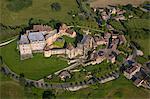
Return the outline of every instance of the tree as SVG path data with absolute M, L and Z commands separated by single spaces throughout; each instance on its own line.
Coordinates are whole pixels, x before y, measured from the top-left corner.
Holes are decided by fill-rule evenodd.
M 25 77 L 24 74 L 25 73 L 21 73 L 19 76 L 19 80 L 21 85 L 25 86 L 26 81 L 24 77 Z
M 3 60 L 1 55 L 0 57 L 0 65 L 4 64 L 3 63 Z
M 61 10 L 61 5 L 59 3 L 55 2 L 51 4 L 51 8 L 53 11 L 57 11 Z
M 32 0 L 7 0 L 8 2 L 6 6 L 8 9 L 8 10 L 12 11 L 17 12 L 25 8 L 27 8 L 32 5 Z
M 54 99 L 55 98 L 55 94 L 51 93 L 53 92 L 49 90 L 45 91 L 44 91 L 42 95 L 42 99 Z
M 59 29 L 58 28 L 60 27 L 61 23 L 59 20 L 55 20 L 53 19 L 49 21 L 48 24 L 50 26 L 53 28 Z
M 6 73 L 6 71 L 4 67 L 1 67 L 1 73 L 2 71 L 5 75 Z

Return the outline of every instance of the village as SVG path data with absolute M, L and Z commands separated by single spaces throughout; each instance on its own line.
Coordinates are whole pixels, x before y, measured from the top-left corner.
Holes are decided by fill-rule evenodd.
M 115 31 L 111 25 L 108 25 L 109 31 L 110 32 L 105 32 L 104 35 L 90 35 L 91 33 L 87 30 L 83 30 L 84 33 L 82 38 L 80 42 L 79 41 L 76 45 L 72 45 L 71 43 L 65 45 L 64 47 L 65 40 L 61 37 L 63 36 L 67 36 L 71 38 L 76 38 L 78 34 L 72 29 L 70 28 L 73 26 L 67 26 L 66 24 L 62 23 L 59 27 L 58 29 L 53 29 L 49 26 L 45 25 L 33 25 L 33 29 L 25 31 L 27 32 L 20 36 L 20 40 L 18 42 L 18 46 L 20 53 L 20 59 L 23 60 L 31 58 L 34 58 L 33 53 L 43 53 L 43 57 L 50 57 L 53 55 L 67 59 L 68 64 L 69 66 L 63 69 L 56 72 L 55 71 L 55 75 L 57 75 L 64 81 L 69 78 L 71 78 L 71 71 L 72 71 L 76 68 L 81 65 L 85 67 L 91 65 L 100 64 L 105 60 L 115 65 L 117 56 L 122 52 L 116 48 L 120 45 L 125 44 L 128 42 L 123 34 L 118 33 L 118 31 Z M 126 58 L 120 68 L 123 69 L 122 71 L 127 79 L 131 79 L 133 82 L 137 87 L 142 86 L 146 88 L 150 88 L 149 78 L 149 74 L 148 74 L 150 70 L 149 68 L 149 64 L 143 67 L 142 66 L 142 65 L 134 61 L 134 57 L 138 55 L 142 56 L 143 52 L 139 50 L 136 49 L 136 52 Z M 102 19 L 106 21 L 109 19 L 112 14 L 118 14 L 118 16 L 113 18 L 118 21 L 119 20 L 125 20 L 125 18 L 122 14 L 126 12 L 118 9 L 117 10 L 114 8 L 110 8 L 110 13 L 107 15 L 105 11 L 103 9 L 99 9 L 101 12 Z M 104 48 L 99 48 L 101 49 L 96 50 L 100 45 L 104 46 Z M 51 79 L 52 75 L 50 75 L 46 78 Z M 109 78 L 106 81 L 114 80 Z M 129 66 L 124 66 L 124 64 L 128 65 Z M 93 77 L 92 74 L 91 77 Z
M 1 72 L 18 82 L 23 82 L 25 86 L 26 86 L 44 89 L 61 89 L 71 91 L 76 91 L 85 88 L 89 87 L 89 89 L 91 85 L 96 85 L 100 84 L 101 85 L 114 80 L 118 79 L 123 76 L 130 82 L 131 81 L 134 86 L 138 87 L 142 87 L 146 89 L 150 89 L 150 61 L 144 62 L 146 63 L 141 63 L 135 59 L 138 57 L 144 56 L 145 53 L 131 42 L 124 32 L 127 32 L 125 31 L 115 29 L 111 23 L 110 25 L 110 20 L 115 20 L 115 22 L 120 22 L 134 18 L 133 14 L 126 15 L 127 11 L 115 6 L 109 6 L 105 8 L 92 8 L 93 14 L 97 14 L 96 19 L 97 17 L 96 23 L 98 26 L 98 28 L 89 27 L 85 26 L 69 24 L 64 22 L 59 23 L 59 25 L 55 28 L 47 24 L 33 24 L 22 33 L 20 33 L 19 37 L 10 41 L 6 42 L 0 45 L 2 46 L 6 45 L 16 40 L 15 44 L 15 50 L 17 54 L 18 61 L 24 63 L 27 61 L 31 62 L 37 55 L 41 55 L 43 59 L 49 60 L 47 63 L 53 62 L 51 58 L 54 57 L 58 57 L 54 59 L 56 63 L 49 65 L 57 68 L 61 65 L 66 65 L 49 73 L 46 69 L 46 73 L 40 76 L 36 79 L 28 78 L 29 76 L 24 76 L 23 71 L 22 75 L 9 68 L 6 63 L 1 69 Z M 60 61 L 57 63 L 57 59 L 63 60 L 64 64 L 59 63 Z M 42 62 L 39 64 L 44 66 L 42 63 L 45 61 L 38 60 Z M 71 42 L 68 40 L 72 39 L 75 41 Z M 146 8 L 141 10 L 143 10 L 147 12 Z M 83 14 L 83 12 L 77 14 Z M 81 31 L 77 31 L 78 28 Z M 91 15 L 89 18 L 93 17 Z M 73 17 L 76 15 L 72 15 Z

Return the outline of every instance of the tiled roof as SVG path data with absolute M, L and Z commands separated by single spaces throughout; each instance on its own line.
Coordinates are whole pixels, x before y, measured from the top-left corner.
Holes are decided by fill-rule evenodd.
M 56 34 L 57 32 L 57 30 L 52 31 L 54 32 L 47 34 L 49 35 L 46 35 L 45 39 L 47 39 L 52 36 Z
M 134 82 L 135 85 L 137 85 L 143 80 L 138 78 L 137 78 Z
M 68 44 L 67 47 L 67 49 L 71 50 L 75 47 L 71 44 Z
M 137 68 L 141 66 L 141 65 L 137 63 L 133 63 L 132 66 L 131 66 L 125 71 L 128 72 L 129 74 L 133 72 L 137 69 Z
M 45 25 L 33 25 L 33 30 L 38 31 L 51 31 L 53 29 L 49 26 Z
M 66 33 L 71 34 L 73 34 L 74 31 L 70 29 L 66 29 Z
M 71 76 L 69 72 L 67 71 L 62 71 L 59 75 L 60 78 L 62 76 L 69 77 Z

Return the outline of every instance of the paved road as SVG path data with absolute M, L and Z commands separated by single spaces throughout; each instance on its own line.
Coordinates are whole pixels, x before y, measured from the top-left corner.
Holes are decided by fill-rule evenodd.
M 75 68 L 81 64 L 77 62 L 78 63 L 75 63 L 71 65 L 70 66 L 56 72 L 53 74 L 58 75 L 61 71 L 66 70 L 70 70 Z
M 86 81 L 74 82 L 70 83 L 66 83 L 52 84 L 47 83 L 43 81 L 39 81 L 33 80 L 26 78 L 25 79 L 26 83 L 30 83 L 31 84 L 32 82 L 32 85 L 38 88 L 47 89 L 63 89 L 72 91 L 74 90 L 78 90 L 82 88 L 85 88 L 86 85 L 88 87 L 89 85 L 97 83 L 97 82 L 96 80 L 92 79 L 90 79 Z M 12 71 L 6 66 L 3 66 L 5 70 L 5 72 L 2 72 L 2 70 L 0 71 L 6 75 L 8 75 L 13 79 L 19 82 L 20 81 L 19 79 L 19 75 Z M 107 79 L 111 76 L 114 76 L 116 80 L 119 76 L 119 74 L 114 71 L 114 73 L 109 76 L 108 76 L 104 78 L 100 78 L 102 77 L 96 78 L 95 76 L 95 79 L 96 79 L 100 82 L 98 83 L 102 83 L 100 81 Z M 13 73 L 13 77 L 12 75 Z
M 16 40 L 17 39 L 17 35 L 16 37 L 8 41 L 4 42 L 0 44 L 0 48 L 2 46 L 4 46 Z

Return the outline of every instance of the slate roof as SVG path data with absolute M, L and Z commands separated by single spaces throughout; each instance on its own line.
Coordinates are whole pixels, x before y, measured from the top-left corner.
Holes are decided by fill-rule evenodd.
M 20 39 L 19 44 L 29 44 L 29 41 L 27 35 L 21 35 Z
M 57 30 L 55 30 L 51 33 L 49 33 L 48 36 L 47 34 L 45 38 L 47 39 L 57 33 Z
M 28 36 L 28 37 L 31 42 L 38 41 L 44 41 L 45 40 L 44 37 L 43 32 L 30 32 Z
M 85 34 L 81 42 L 83 44 L 87 43 L 91 40 L 89 39 L 92 39 L 92 36 L 86 35 Z
M 137 85 L 143 80 L 138 78 L 137 78 L 134 82 L 135 85 Z

